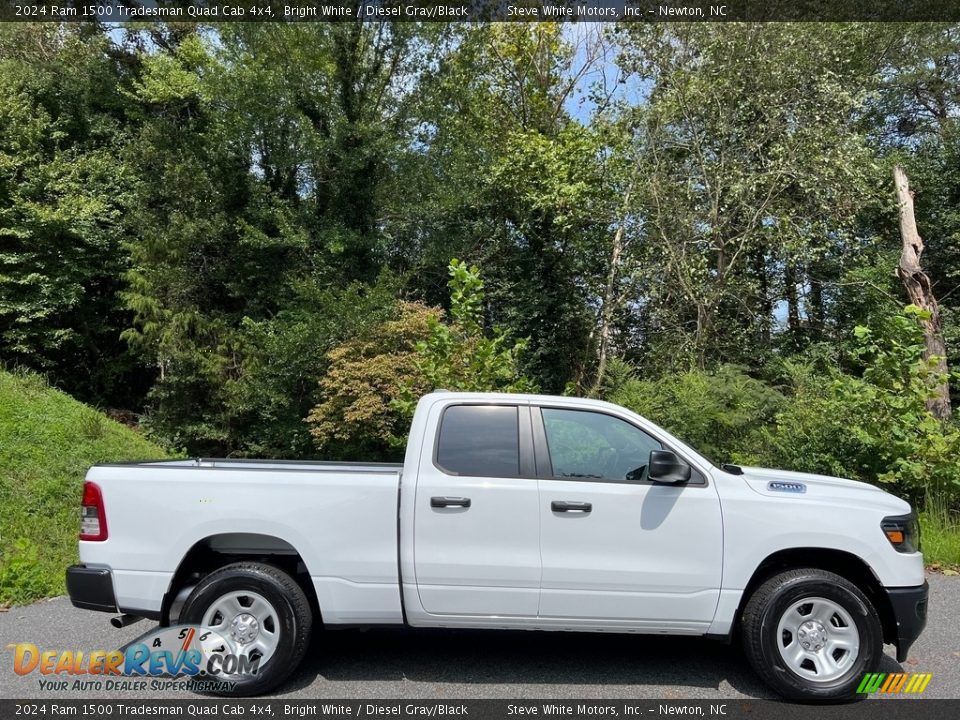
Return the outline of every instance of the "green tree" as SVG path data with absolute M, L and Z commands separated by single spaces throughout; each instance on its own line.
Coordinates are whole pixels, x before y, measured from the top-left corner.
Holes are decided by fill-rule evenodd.
M 643 191 L 637 196 L 648 253 L 645 257 L 649 291 L 645 301 L 655 335 L 647 359 L 653 364 L 691 362 L 700 368 L 724 360 L 755 362 L 754 348 L 770 346 L 775 307 L 783 303 L 790 332 L 816 327 L 826 312 L 811 277 L 819 261 L 854 250 L 860 245 L 858 215 L 880 196 L 879 168 L 855 119 L 862 114 L 873 71 L 864 57 L 873 40 L 866 26 L 806 26 L 767 24 L 720 25 L 683 23 L 629 28 L 624 37 L 623 63 L 650 83 L 649 105 L 631 111 L 643 129 L 638 139 L 644 147 Z M 801 291 L 810 286 L 804 324 Z
M 362 24 L 348 26 L 319 24 L 290 27 L 263 25 L 226 26 L 177 36 L 175 43 L 141 57 L 142 67 L 132 92 L 144 116 L 144 127 L 127 155 L 137 177 L 131 217 L 136 221 L 126 300 L 137 320 L 125 336 L 157 366 L 158 379 L 148 401 L 149 423 L 156 432 L 193 452 L 293 455 L 311 452 L 312 445 L 301 419 L 314 404 L 326 353 L 365 323 L 378 321 L 391 307 L 399 285 L 380 273 L 387 261 L 385 224 L 378 219 L 390 196 L 382 190 L 405 147 L 407 101 L 415 92 L 425 29 Z
M 537 386 L 521 373 L 521 359 L 528 345 L 527 339 L 512 340 L 507 330 L 494 326 L 488 333 L 483 324 L 484 288 L 478 269 L 454 258 L 449 264 L 451 300 L 450 324 L 445 324 L 438 318 L 430 318 L 428 337 L 417 343 L 418 368 L 429 388 L 466 391 L 535 392 Z M 417 398 L 414 387 L 407 387 L 400 403 L 411 414 Z
M 604 143 L 599 134 L 573 118 L 569 111 L 586 73 L 602 61 L 594 40 L 574 41 L 559 25 L 506 23 L 462 27 L 438 71 L 425 86 L 422 164 L 432 183 L 419 186 L 429 198 L 410 207 L 417 214 L 416 239 L 426 236 L 422 258 L 423 293 L 429 302 L 446 302 L 440 293 L 447 260 L 453 253 L 483 267 L 488 284 L 487 305 L 490 318 L 531 342 L 522 369 L 547 391 L 560 392 L 568 381 L 586 374 L 592 361 L 594 313 L 589 296 L 603 270 L 596 261 L 596 245 L 610 225 L 612 201 L 604 191 Z
M 329 366 L 320 384 L 321 400 L 307 417 L 314 440 L 325 454 L 395 459 L 401 455 L 415 406 L 422 395 L 436 389 L 468 391 L 535 392 L 535 384 L 520 373 L 520 361 L 527 342 L 511 340 L 504 328 L 485 328 L 483 283 L 477 270 L 454 258 L 449 264 L 450 316 L 446 319 L 442 310 L 419 303 L 400 302 L 386 321 L 371 325 L 356 337 L 343 343 L 328 353 Z
M 118 338 L 128 319 L 117 298 L 126 261 L 122 218 L 130 188 L 130 176 L 119 156 L 130 124 L 127 99 L 120 93 L 125 71 L 110 57 L 108 40 L 101 34 L 72 26 L 5 24 L 0 30 L 0 356 L 7 362 L 47 372 L 56 383 L 88 401 L 117 403 L 144 385 L 129 373 L 137 369 Z

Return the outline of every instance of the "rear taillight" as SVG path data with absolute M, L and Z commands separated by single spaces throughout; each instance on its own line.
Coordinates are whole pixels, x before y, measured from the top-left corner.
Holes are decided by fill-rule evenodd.
M 89 481 L 84 483 L 81 513 L 81 526 L 79 539 L 83 541 L 102 541 L 107 539 L 108 535 L 106 518 L 102 494 L 99 486 Z

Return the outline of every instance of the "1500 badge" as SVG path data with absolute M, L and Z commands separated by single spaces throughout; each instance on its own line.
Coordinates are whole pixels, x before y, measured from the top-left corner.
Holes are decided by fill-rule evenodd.
M 802 483 L 798 483 L 778 481 L 772 481 L 768 483 L 768 490 L 772 491 L 794 493 L 806 493 L 806 485 Z

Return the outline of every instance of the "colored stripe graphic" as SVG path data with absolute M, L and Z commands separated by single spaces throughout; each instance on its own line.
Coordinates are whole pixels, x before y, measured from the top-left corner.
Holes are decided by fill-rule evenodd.
M 878 691 L 882 684 L 886 676 L 886 673 L 869 673 L 864 676 L 857 690 L 857 693 L 873 693 Z
M 932 673 L 866 673 L 857 689 L 857 694 L 870 693 L 894 694 L 907 693 L 917 694 L 923 693 L 932 679 Z

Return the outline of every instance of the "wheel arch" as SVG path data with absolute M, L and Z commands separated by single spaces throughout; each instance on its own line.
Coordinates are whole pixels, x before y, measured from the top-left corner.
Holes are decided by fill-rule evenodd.
M 758 587 L 771 577 L 783 571 L 805 568 L 813 568 L 832 572 L 845 578 L 854 584 L 867 596 L 880 618 L 884 643 L 897 644 L 897 625 L 890 601 L 881 583 L 869 565 L 861 558 L 853 553 L 833 548 L 809 547 L 797 547 L 779 550 L 767 556 L 756 568 L 741 596 L 731 633 L 736 632 L 740 624 L 745 605 Z
M 290 542 L 272 535 L 253 533 L 232 532 L 210 535 L 195 542 L 182 558 L 173 576 L 162 601 L 160 622 L 162 626 L 168 625 L 179 613 L 179 609 L 186 597 L 202 578 L 220 568 L 233 563 L 244 561 L 260 562 L 274 566 L 290 575 L 301 587 L 309 600 L 316 620 L 322 623 L 322 618 L 316 593 L 303 557 Z

